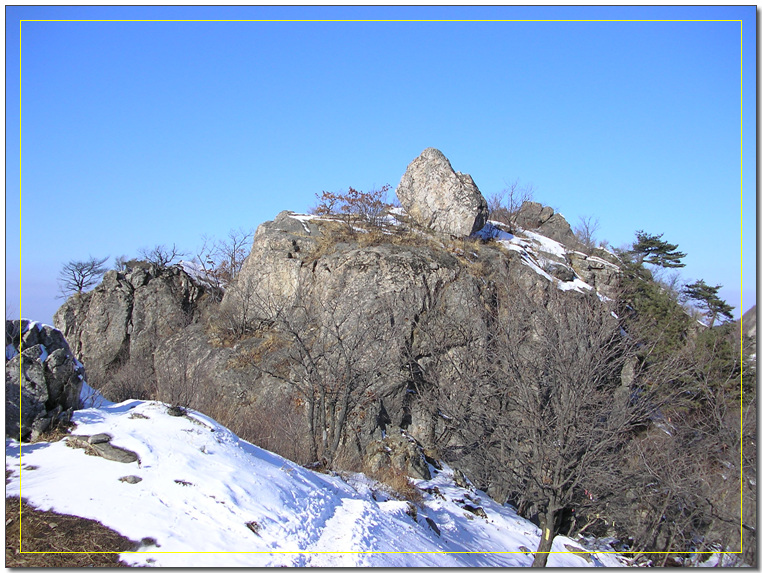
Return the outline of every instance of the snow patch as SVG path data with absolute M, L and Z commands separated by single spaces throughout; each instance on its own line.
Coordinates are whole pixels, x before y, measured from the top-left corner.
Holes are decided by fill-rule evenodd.
M 537 245 L 539 251 L 554 255 L 563 259 L 567 251 L 567 249 L 559 242 L 534 232 L 524 230 L 523 233 Z
M 209 275 L 202 265 L 194 261 L 189 261 L 181 260 L 175 265 L 182 269 L 193 281 L 199 284 L 217 288 L 221 287 L 219 281 L 215 278 Z
M 309 227 L 306 223 L 308 221 L 319 219 L 319 217 L 315 215 L 301 214 L 292 213 L 289 216 L 301 222 L 304 229 L 308 234 L 311 234 Z

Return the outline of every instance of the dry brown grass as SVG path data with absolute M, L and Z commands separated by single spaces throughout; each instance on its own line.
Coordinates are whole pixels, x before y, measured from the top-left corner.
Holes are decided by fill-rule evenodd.
M 66 422 L 58 422 L 53 427 L 42 433 L 34 443 L 41 442 L 55 442 L 59 441 L 70 434 L 70 433 L 77 425 L 73 422 L 70 421 Z
M 95 521 L 74 516 L 58 514 L 54 512 L 36 510 L 19 498 L 10 497 L 5 500 L 6 530 L 6 557 L 5 564 L 6 568 L 27 567 L 54 567 L 58 568 L 79 567 L 117 567 L 126 565 L 119 561 L 119 552 L 136 550 L 137 544 Z
M 339 244 L 344 243 L 363 248 L 381 245 L 389 245 L 406 246 L 420 248 L 442 247 L 441 243 L 431 234 L 405 227 L 399 227 L 355 222 L 353 226 L 341 221 L 324 221 L 318 221 L 321 233 L 316 239 L 314 246 L 305 258 L 305 263 L 312 263 L 324 256 L 334 252 Z
M 423 496 L 419 488 L 412 483 L 407 475 L 398 469 L 391 467 L 386 467 L 368 474 L 371 478 L 376 480 L 386 486 L 391 494 L 398 499 L 407 501 L 417 505 L 423 504 Z
M 228 366 L 235 369 L 241 369 L 259 365 L 265 356 L 271 354 L 279 352 L 288 346 L 288 340 L 277 332 L 269 331 L 259 331 L 254 336 L 262 341 L 251 347 L 242 349 L 229 359 Z

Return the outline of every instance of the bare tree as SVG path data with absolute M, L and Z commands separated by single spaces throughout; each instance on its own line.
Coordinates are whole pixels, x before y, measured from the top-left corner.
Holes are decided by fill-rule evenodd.
M 223 274 L 220 269 L 219 250 L 216 242 L 206 235 L 202 235 L 202 243 L 195 253 L 194 260 L 201 270 L 205 279 L 212 287 L 211 295 L 217 303 L 221 300 L 225 283 L 223 279 Z
M 253 234 L 253 230 L 233 229 L 229 231 L 227 240 L 217 241 L 205 235 L 202 235 L 202 244 L 196 252 L 194 259 L 201 269 L 208 282 L 217 289 L 221 289 L 229 285 L 238 274 L 249 251 Z
M 202 388 L 201 379 L 197 371 L 193 350 L 186 334 L 181 332 L 166 347 L 161 361 L 157 361 L 157 385 L 158 399 L 182 408 L 188 408 L 198 399 L 197 395 Z
M 251 229 L 246 230 L 240 228 L 230 230 L 226 239 L 217 243 L 217 248 L 220 258 L 220 268 L 226 281 L 230 281 L 237 276 L 251 247 L 250 243 L 253 237 L 254 233 Z
M 600 227 L 599 219 L 589 216 L 581 216 L 579 224 L 574 228 L 574 233 L 579 242 L 589 250 L 594 249 L 597 245 L 597 240 L 595 236 Z
M 488 205 L 490 212 L 490 218 L 508 225 L 508 231 L 513 233 L 517 227 L 518 215 L 522 205 L 526 202 L 533 200 L 534 188 L 532 183 L 522 187 L 517 179 L 500 192 L 492 195 L 488 198 Z
M 171 248 L 168 248 L 164 245 L 158 245 L 150 249 L 148 248 L 141 248 L 138 252 L 144 259 L 151 263 L 155 264 L 160 267 L 166 267 L 172 264 L 177 260 L 186 255 L 186 253 L 180 251 L 173 242 Z
M 120 272 L 124 272 L 127 268 L 127 264 L 130 260 L 124 255 L 120 255 L 115 258 L 114 263 L 114 269 Z
M 535 555 L 534 566 L 544 566 L 564 510 L 572 509 L 586 491 L 595 490 L 597 484 L 616 480 L 614 461 L 635 428 L 651 416 L 651 388 L 638 388 L 638 399 L 633 399 L 638 377 L 632 340 L 622 335 L 620 321 L 594 296 L 577 296 L 550 288 L 544 300 L 534 300 L 517 285 L 508 285 L 500 289 L 496 305 L 490 312 L 490 335 L 480 354 L 482 365 L 474 370 L 469 385 L 467 369 L 463 371 L 463 387 L 470 388 L 467 399 L 446 399 L 440 387 L 436 400 L 441 415 L 458 435 L 463 453 L 474 470 L 512 494 L 511 498 L 524 512 L 537 514 L 543 536 Z M 629 363 L 630 375 L 622 376 L 623 370 Z M 484 372 L 484 364 L 490 365 L 489 373 Z
M 348 442 L 347 430 L 354 417 L 373 400 L 372 386 L 382 380 L 402 379 L 398 362 L 393 359 L 397 328 L 390 316 L 390 302 L 382 299 L 373 310 L 354 304 L 351 300 L 331 298 L 323 299 L 306 284 L 301 281 L 294 292 L 283 293 L 260 283 L 246 285 L 239 299 L 247 307 L 238 311 L 246 313 L 248 328 L 261 338 L 261 343 L 251 357 L 250 365 L 262 372 L 284 382 L 294 390 L 303 404 L 310 440 L 310 456 L 331 468 L 342 444 Z
M 106 271 L 105 263 L 109 257 L 98 259 L 91 256 L 87 261 L 71 261 L 63 265 L 62 269 L 59 274 L 58 282 L 62 297 L 67 297 L 76 293 L 82 293 L 97 283 Z

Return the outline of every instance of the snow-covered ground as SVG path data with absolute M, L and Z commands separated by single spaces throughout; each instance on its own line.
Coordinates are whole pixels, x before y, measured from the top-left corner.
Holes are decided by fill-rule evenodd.
M 313 472 L 246 442 L 210 418 L 193 411 L 182 417 L 170 416 L 163 402 L 130 400 L 116 405 L 99 399 L 88 389 L 91 408 L 75 412 L 73 434 L 90 435 L 105 432 L 112 436 L 111 444 L 137 452 L 140 461 L 126 464 L 84 454 L 86 450 L 67 447 L 65 442 L 23 444 L 6 439 L 6 468 L 12 471 L 5 495 L 22 497 L 37 508 L 95 519 L 134 541 L 145 540 L 137 551 L 121 554 L 128 564 L 183 567 L 262 566 L 528 566 L 533 559 L 527 552 L 538 546 L 540 531 L 534 524 L 518 516 L 512 508 L 495 503 L 481 491 L 456 486 L 450 468 L 432 469 L 433 479 L 414 481 L 424 493 L 424 502 L 413 511 L 409 502 L 393 498 L 381 485 L 361 474 L 329 475 Z M 548 566 L 621 566 L 628 563 L 618 554 L 601 552 L 582 556 L 569 553 L 569 547 L 582 549 L 579 543 L 564 537 L 556 537 Z M 481 507 L 487 517 L 477 516 L 463 506 Z M 119 480 L 128 475 L 142 478 L 137 484 Z

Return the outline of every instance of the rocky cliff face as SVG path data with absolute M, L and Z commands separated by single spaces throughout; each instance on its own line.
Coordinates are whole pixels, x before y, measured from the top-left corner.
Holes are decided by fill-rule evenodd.
M 24 320 L 6 321 L 6 436 L 24 440 L 36 440 L 41 433 L 58 423 L 68 421 L 73 410 L 79 407 L 80 390 L 85 379 L 84 366 L 76 360 L 61 332 L 49 326 Z
M 124 272 L 110 271 L 105 274 L 101 283 L 92 291 L 72 296 L 54 315 L 54 323 L 70 342 L 74 353 L 86 364 L 94 386 L 98 387 L 108 373 L 133 358 L 151 356 L 159 343 L 189 324 L 197 317 L 200 303 L 209 290 L 195 282 L 179 267 L 164 268 L 138 261 L 131 261 Z

